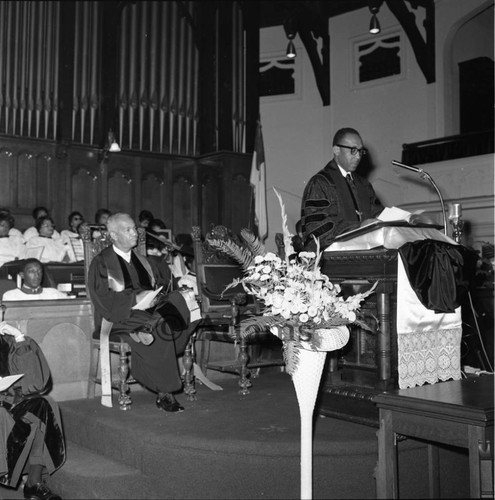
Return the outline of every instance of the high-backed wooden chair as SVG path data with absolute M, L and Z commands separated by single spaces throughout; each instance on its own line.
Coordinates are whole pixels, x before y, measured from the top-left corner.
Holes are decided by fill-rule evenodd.
M 131 347 L 121 336 L 113 334 L 111 339 L 110 334 L 113 324 L 103 317 L 99 326 L 95 324 L 91 341 L 89 378 L 88 383 L 87 398 L 95 398 L 95 384 L 101 384 L 102 391 L 101 404 L 108 407 L 112 407 L 112 388 L 118 389 L 119 393 L 118 401 L 120 410 L 127 410 L 131 408 L 132 400 L 129 394 L 129 384 L 135 382 L 131 377 L 129 380 Z M 111 244 L 111 239 L 104 227 L 97 228 L 86 224 L 81 230 L 84 252 L 85 276 L 86 284 L 88 280 L 89 267 L 94 256 Z M 111 353 L 116 353 L 119 357 L 119 366 L 118 370 L 119 378 L 118 382 L 112 380 Z M 138 228 L 138 251 L 145 255 L 145 231 Z M 98 377 L 98 366 L 100 370 L 100 377 Z
M 236 278 L 242 277 L 243 273 L 240 265 L 208 244 L 207 240 L 203 241 L 200 228 L 195 226 L 192 233 L 195 259 L 195 265 L 202 318 L 197 330 L 196 340 L 202 340 L 202 348 L 199 363 L 201 370 L 206 374 L 208 369 L 240 374 L 239 386 L 243 395 L 249 393 L 251 369 L 269 366 L 283 366 L 280 341 L 268 333 L 256 334 L 247 338 L 242 338 L 240 334 L 239 325 L 240 320 L 250 315 L 260 314 L 259 306 L 253 297 L 245 293 L 241 285 L 225 292 L 225 288 Z M 232 343 L 235 347 L 234 359 L 225 361 L 210 361 L 210 345 L 211 341 Z M 280 356 L 273 359 L 266 360 L 250 358 L 248 346 L 254 347 L 263 342 L 275 345 Z

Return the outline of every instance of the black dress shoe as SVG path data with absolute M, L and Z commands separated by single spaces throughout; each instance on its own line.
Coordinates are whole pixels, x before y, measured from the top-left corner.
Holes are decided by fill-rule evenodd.
M 158 397 L 156 401 L 156 405 L 158 408 L 168 412 L 181 412 L 185 410 L 177 401 L 174 395 L 170 393 L 166 393 L 160 397 Z
M 54 493 L 43 483 L 37 483 L 32 486 L 25 485 L 23 490 L 24 498 L 30 500 L 62 500 L 60 496 Z

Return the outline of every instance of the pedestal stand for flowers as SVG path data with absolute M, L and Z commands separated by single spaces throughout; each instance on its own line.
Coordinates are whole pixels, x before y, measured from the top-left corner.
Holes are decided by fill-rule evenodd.
M 349 338 L 349 329 L 345 326 L 337 326 L 330 330 L 320 331 L 318 346 L 309 342 L 301 342 L 297 348 L 294 343 L 290 347 L 297 350 L 298 363 L 291 374 L 296 393 L 300 411 L 301 429 L 301 500 L 312 500 L 312 452 L 313 430 L 313 413 L 327 352 L 341 348 L 346 344 Z

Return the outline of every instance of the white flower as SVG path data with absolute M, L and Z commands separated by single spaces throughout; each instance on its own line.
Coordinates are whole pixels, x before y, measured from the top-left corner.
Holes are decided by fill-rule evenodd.
M 310 317 L 314 318 L 317 314 L 318 310 L 316 306 L 314 305 L 312 305 L 308 307 L 307 313 Z
M 281 314 L 284 319 L 289 320 L 291 318 L 291 314 L 290 311 L 286 310 L 282 310 L 280 314 Z
M 263 256 L 257 255 L 254 259 L 254 263 L 257 264 L 263 263 L 262 262 L 266 259 Z
M 272 296 L 272 303 L 274 307 L 279 309 L 283 307 L 284 301 L 284 296 L 280 294 L 276 293 L 275 292 Z
M 306 323 L 309 319 L 308 315 L 304 313 L 299 316 L 299 321 L 302 323 Z
M 311 259 L 315 259 L 316 258 L 316 254 L 313 252 L 301 252 L 297 255 L 302 259 L 309 260 Z
M 264 255 L 264 260 L 267 261 L 280 261 L 280 259 L 278 256 L 271 252 L 267 252 L 265 256 Z

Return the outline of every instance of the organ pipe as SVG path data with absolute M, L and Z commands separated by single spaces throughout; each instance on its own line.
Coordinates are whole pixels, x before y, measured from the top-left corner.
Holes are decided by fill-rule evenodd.
M 73 45 L 61 47 L 60 32 L 61 6 L 67 7 L 67 2 L 42 0 L 20 2 L 12 1 L 0 2 L 0 133 L 55 140 L 60 134 L 58 117 L 60 112 L 59 93 L 60 57 L 62 48 L 65 59 L 71 59 L 72 81 L 64 107 L 70 128 L 62 134 L 73 142 L 94 145 L 107 131 L 98 130 L 102 117 L 102 79 L 107 77 L 101 54 L 104 41 L 102 15 L 114 15 L 120 37 L 115 56 L 117 60 L 115 100 L 118 111 L 110 120 L 123 148 L 191 155 L 198 154 L 200 64 L 199 31 L 201 27 L 197 1 L 161 1 L 119 2 L 118 12 L 110 13 L 97 2 L 80 0 L 73 3 L 72 20 Z M 232 2 L 232 47 L 220 47 L 216 38 L 216 60 L 224 56 L 223 51 L 228 50 L 232 61 L 231 82 L 226 82 L 232 90 L 232 140 L 235 151 L 243 151 L 245 142 L 245 60 L 243 19 L 239 2 Z M 215 131 L 218 146 L 218 72 L 212 97 L 216 100 Z M 216 12 L 214 32 L 221 29 Z

